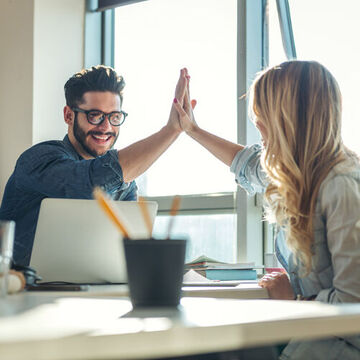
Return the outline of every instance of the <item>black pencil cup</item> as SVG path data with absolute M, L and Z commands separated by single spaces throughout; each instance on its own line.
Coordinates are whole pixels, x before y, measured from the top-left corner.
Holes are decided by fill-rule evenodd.
M 124 246 L 130 295 L 131 301 L 134 308 L 147 307 L 175 307 L 179 305 L 183 278 L 186 244 L 186 239 L 168 239 L 164 240 L 151 238 L 147 239 L 134 240 L 124 239 Z

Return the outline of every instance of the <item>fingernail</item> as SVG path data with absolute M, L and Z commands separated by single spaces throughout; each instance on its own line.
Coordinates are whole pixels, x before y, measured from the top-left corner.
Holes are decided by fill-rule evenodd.
M 178 102 L 177 98 L 174 98 L 173 102 L 175 103 L 179 103 Z

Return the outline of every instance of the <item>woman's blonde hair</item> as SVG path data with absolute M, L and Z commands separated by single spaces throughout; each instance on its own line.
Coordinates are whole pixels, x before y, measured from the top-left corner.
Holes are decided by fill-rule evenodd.
M 287 241 L 290 248 L 299 258 L 307 275 L 310 271 L 311 267 L 313 236 L 313 218 L 316 200 L 320 185 L 331 169 L 346 157 L 345 151 L 341 137 L 341 95 L 337 82 L 328 70 L 319 63 L 312 61 L 289 61 L 267 70 L 260 74 L 252 85 L 252 109 L 258 121 L 264 129 L 266 136 L 262 158 L 262 164 L 269 178 L 269 185 L 266 190 L 265 197 L 267 204 L 267 218 L 285 228 Z

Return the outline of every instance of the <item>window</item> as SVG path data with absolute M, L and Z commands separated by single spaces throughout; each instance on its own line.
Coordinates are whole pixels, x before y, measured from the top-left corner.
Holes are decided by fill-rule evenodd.
M 356 124 L 357 112 L 357 90 L 355 86 L 360 78 L 357 61 L 360 50 L 357 39 L 357 28 L 358 0 L 348 0 L 345 7 L 336 0 L 203 0 L 150 0 L 146 1 L 118 0 L 99 0 L 99 5 L 109 6 L 125 5 L 111 11 L 113 16 L 102 16 L 115 22 L 113 36 L 102 35 L 105 41 L 99 46 L 93 33 L 87 32 L 86 38 L 103 50 L 110 48 L 110 56 L 103 53 L 101 57 L 103 62 L 114 66 L 124 75 L 127 85 L 125 92 L 124 109 L 130 113 L 128 121 L 121 133 L 118 147 L 124 146 L 159 129 L 166 122 L 179 69 L 184 66 L 188 67 L 192 75 L 191 86 L 192 96 L 197 99 L 196 118 L 202 127 L 224 138 L 244 144 L 250 144 L 258 141 L 258 134 L 246 115 L 246 103 L 238 101 L 238 97 L 244 94 L 253 80 L 255 73 L 265 66 L 277 64 L 290 58 L 317 60 L 325 65 L 338 80 L 343 96 L 343 137 L 346 145 L 359 153 L 360 145 L 356 139 L 360 125 Z M 247 197 L 243 191 L 235 187 L 233 177 L 228 168 L 215 159 L 196 143 L 182 135 L 166 154 L 162 156 L 147 174 L 138 180 L 141 194 L 158 201 L 161 216 L 157 219 L 155 233 L 163 236 L 166 232 L 168 210 L 172 194 L 182 194 L 184 206 L 175 231 L 179 235 L 185 228 L 191 235 L 190 256 L 195 256 L 206 251 L 213 251 L 226 261 L 233 260 L 262 262 L 263 231 L 260 224 L 265 226 L 264 237 L 265 252 L 273 252 L 272 229 L 261 222 L 261 200 Z M 230 237 L 235 246 L 226 246 L 226 250 L 219 250 L 235 225 L 236 239 Z M 209 230 L 209 223 L 216 223 L 223 233 L 213 230 L 198 232 L 201 228 Z M 208 238 L 217 239 L 206 249 Z M 108 61 L 114 52 L 115 63 Z M 85 61 L 89 58 L 85 47 Z M 268 19 L 265 13 L 268 6 Z
M 301 60 L 316 60 L 328 68 L 338 81 L 343 97 L 343 137 L 345 145 L 360 154 L 360 145 L 358 139 L 358 134 L 360 130 L 360 125 L 357 120 L 358 114 L 358 89 L 356 84 L 360 82 L 360 73 L 358 63 L 358 59 L 360 55 L 360 45 L 358 41 L 358 12 L 360 8 L 357 0 L 346 0 L 346 5 L 336 0 L 320 0 L 314 1 L 308 0 L 294 1 L 289 1 L 295 44 L 296 44 L 297 58 Z M 280 36 L 278 29 L 275 0 L 270 0 L 270 17 L 269 21 L 270 27 L 270 66 L 286 60 L 284 52 L 279 44 Z
M 229 0 L 224 3 L 222 0 L 154 0 L 117 8 L 115 12 L 115 67 L 124 77 L 127 84 L 124 93 L 124 108 L 129 114 L 127 124 L 122 128 L 118 146 L 123 147 L 149 135 L 166 124 L 168 117 L 180 68 L 187 66 L 191 76 L 191 93 L 199 101 L 195 113 L 197 121 L 206 129 L 236 143 L 236 54 L 237 0 Z M 175 194 L 193 194 L 234 191 L 235 187 L 234 179 L 226 166 L 213 157 L 193 140 L 182 134 L 166 153 L 147 171 L 139 182 L 139 190 L 142 195 L 153 196 L 161 196 Z
M 246 91 L 256 72 L 261 69 L 263 56 L 262 34 L 263 26 L 263 1 L 231 0 L 151 0 L 147 1 L 111 1 L 119 5 L 110 16 L 106 10 L 101 20 L 110 19 L 114 24 L 113 36 L 108 34 L 108 28 L 103 26 L 102 61 L 115 67 L 118 72 L 123 75 L 127 84 L 124 93 L 123 110 L 130 113 L 126 123 L 121 130 L 117 147 L 124 147 L 159 130 L 167 121 L 180 68 L 187 66 L 191 75 L 191 95 L 199 101 L 194 115 L 201 127 L 233 142 L 252 143 L 259 140 L 259 134 L 247 117 L 246 100 L 238 100 Z M 248 198 L 244 192 L 237 187 L 230 169 L 183 133 L 170 148 L 144 175 L 137 179 L 140 194 L 159 203 L 159 213 L 153 233 L 164 237 L 167 229 L 169 204 L 174 194 L 182 194 L 182 207 L 174 229 L 174 237 L 186 233 L 190 236 L 187 259 L 203 254 L 225 261 L 255 261 L 262 264 L 262 237 L 261 206 L 256 206 L 254 198 Z M 110 49 L 114 56 L 114 62 L 108 61 L 109 55 L 104 53 L 112 41 L 114 45 Z
M 236 249 L 236 214 L 217 214 L 215 215 L 183 215 L 177 216 L 174 224 L 173 233 L 181 237 L 187 237 L 192 241 L 189 241 L 186 252 L 186 262 L 192 260 L 201 254 L 205 254 L 210 257 L 216 259 L 220 259 L 226 262 L 233 262 Z M 164 238 L 167 236 L 167 232 L 169 220 L 169 216 L 158 216 L 155 221 L 154 228 L 154 237 Z
M 236 62 L 237 45 L 236 40 L 237 16 L 237 0 L 230 0 L 225 3 L 221 0 L 153 0 L 118 8 L 115 12 L 115 67 L 124 77 L 127 84 L 125 89 L 123 106 L 129 114 L 128 122 L 122 129 L 118 146 L 123 147 L 160 129 L 167 121 L 180 68 L 187 66 L 191 76 L 191 93 L 197 100 L 196 119 L 206 129 L 232 141 L 236 142 L 236 115 L 237 111 Z M 179 138 L 144 175 L 137 180 L 140 195 L 156 197 L 177 194 L 185 195 L 236 191 L 236 185 L 228 167 L 216 159 L 192 139 L 183 134 Z M 181 215 L 176 221 L 177 225 L 173 230 L 174 235 L 186 232 L 191 240 L 187 256 L 190 259 L 203 253 L 210 254 L 222 260 L 234 261 L 236 238 L 234 215 L 194 215 Z M 159 216 L 155 224 L 154 234 L 159 236 L 167 230 L 167 216 Z

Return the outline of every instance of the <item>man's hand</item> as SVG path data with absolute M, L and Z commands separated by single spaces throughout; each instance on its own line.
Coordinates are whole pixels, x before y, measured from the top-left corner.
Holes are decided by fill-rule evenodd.
M 259 281 L 259 285 L 264 288 L 268 290 L 269 297 L 272 299 L 287 300 L 294 300 L 295 296 L 293 291 L 287 274 L 280 272 L 272 272 L 271 274 L 267 274 Z
M 175 91 L 175 97 L 181 106 L 183 105 L 185 94 L 187 87 L 187 82 L 188 80 L 186 76 L 187 72 L 188 71 L 184 68 L 180 70 L 180 75 Z M 174 103 L 173 104 L 171 108 L 169 119 L 167 125 L 168 126 L 180 134 L 183 130 L 180 125 L 178 113 L 175 108 Z

